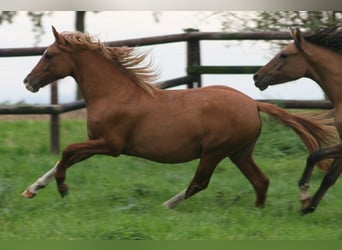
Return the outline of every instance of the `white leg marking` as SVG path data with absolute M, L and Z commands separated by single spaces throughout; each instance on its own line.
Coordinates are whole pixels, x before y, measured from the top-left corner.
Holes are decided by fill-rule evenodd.
M 41 177 L 37 179 L 37 181 L 30 185 L 21 195 L 27 198 L 33 198 L 36 194 L 38 190 L 46 186 L 51 182 L 54 177 L 59 161 L 53 166 L 55 167 L 52 168 L 42 176 Z
M 300 200 L 302 201 L 306 201 L 310 199 L 309 190 L 310 185 L 308 184 L 306 184 L 300 187 Z
M 186 190 L 188 189 L 185 189 L 179 193 L 163 203 L 163 204 L 165 207 L 170 209 L 175 207 L 176 205 L 184 200 L 185 200 Z

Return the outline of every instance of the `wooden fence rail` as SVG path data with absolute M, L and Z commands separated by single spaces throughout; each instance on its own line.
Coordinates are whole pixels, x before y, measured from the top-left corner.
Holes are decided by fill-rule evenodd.
M 261 66 L 209 66 L 201 65 L 201 60 L 200 41 L 205 40 L 289 40 L 291 38 L 288 32 L 268 32 L 234 33 L 210 32 L 199 32 L 195 30 L 187 30 L 185 33 L 125 40 L 106 42 L 106 45 L 115 47 L 122 46 L 140 46 L 155 45 L 178 42 L 185 42 L 187 50 L 186 58 L 187 62 L 186 75 L 185 76 L 157 83 L 157 87 L 164 89 L 181 85 L 185 85 L 189 88 L 198 87 L 202 86 L 201 77 L 202 74 L 252 74 L 258 70 Z M 59 114 L 80 109 L 85 107 L 85 103 L 82 99 L 81 101 L 59 104 L 55 101 L 50 105 L 4 105 L 0 106 L 0 115 L 13 114 L 23 115 L 28 114 L 51 114 L 51 152 L 55 153 L 59 153 Z M 304 108 L 327 109 L 332 108 L 332 104 L 328 101 L 309 101 L 287 100 L 261 100 L 259 101 L 271 102 L 279 105 L 285 108 Z M 0 49 L 0 57 L 40 56 L 45 51 L 46 47 L 36 47 L 34 48 L 6 48 Z M 51 92 L 52 100 L 56 100 L 57 92 L 57 87 L 53 87 Z
M 62 104 L 52 105 L 19 105 L 21 106 L 13 105 L 0 105 L 0 115 L 15 115 L 46 114 L 50 115 L 53 114 L 60 114 L 72 111 L 81 109 L 86 107 L 84 101 L 80 99 L 80 101 L 71 102 Z M 260 99 L 257 101 L 272 103 L 287 109 L 329 109 L 334 108 L 330 101 L 315 101 L 305 100 L 299 101 L 295 100 L 273 99 L 272 100 L 268 99 Z
M 182 42 L 206 40 L 287 40 L 291 39 L 291 38 L 288 32 L 258 32 L 244 33 L 240 32 L 234 33 L 212 32 L 198 32 L 189 32 L 178 34 L 150 37 L 132 39 L 115 41 L 105 42 L 108 46 L 142 46 L 178 42 Z M 0 57 L 10 57 L 33 56 L 39 56 L 44 52 L 47 47 L 35 47 L 33 48 L 6 48 L 0 49 Z

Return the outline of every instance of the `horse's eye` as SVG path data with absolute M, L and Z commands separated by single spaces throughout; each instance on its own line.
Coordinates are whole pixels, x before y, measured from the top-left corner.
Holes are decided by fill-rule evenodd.
M 54 56 L 50 54 L 48 54 L 50 53 L 45 53 L 45 59 L 50 59 Z
M 280 58 L 284 59 L 288 57 L 289 56 L 285 53 L 283 52 L 281 53 L 280 54 Z

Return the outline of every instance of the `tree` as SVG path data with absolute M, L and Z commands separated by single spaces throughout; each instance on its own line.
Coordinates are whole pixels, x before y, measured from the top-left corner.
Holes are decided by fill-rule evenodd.
M 39 44 L 40 40 L 42 34 L 44 34 L 44 30 L 42 24 L 42 20 L 44 16 L 48 16 L 52 14 L 52 12 L 40 11 L 30 11 L 26 12 L 28 17 L 30 18 L 32 26 L 32 29 L 35 35 L 35 39 L 34 44 L 35 45 Z M 18 15 L 18 11 L 0 11 L 0 25 L 6 22 L 11 24 L 14 20 L 17 15 Z
M 325 26 L 333 26 L 342 23 L 342 11 L 261 11 L 246 13 L 227 11 L 229 12 L 217 12 L 214 14 L 222 17 L 222 31 L 231 31 L 237 28 L 244 31 L 288 31 L 290 26 L 297 26 L 304 30 L 315 30 Z
M 342 11 L 283 11 L 269 12 L 263 11 L 258 14 L 258 19 L 255 20 L 257 29 L 268 30 L 272 31 L 281 30 L 288 30 L 289 26 L 298 26 L 304 30 L 316 30 L 322 27 L 330 26 L 334 26 L 342 22 Z
M 35 39 L 34 44 L 35 45 L 39 44 L 41 37 L 44 33 L 45 32 L 43 28 L 42 21 L 44 16 L 48 16 L 52 14 L 52 12 L 38 11 L 28 11 L 27 14 L 31 21 L 32 27 L 32 31 L 33 31 L 35 35 Z M 85 30 L 85 19 L 86 11 L 76 11 L 75 14 L 75 29 L 79 31 L 84 32 Z M 0 25 L 6 22 L 11 24 L 14 20 L 18 13 L 17 11 L 0 11 Z M 76 99 L 78 100 L 82 99 L 82 95 L 80 90 L 77 87 L 76 95 Z
M 310 31 L 319 29 L 323 27 L 339 25 L 342 23 L 342 11 L 217 11 L 206 13 L 203 17 L 203 13 L 199 12 L 198 15 L 200 21 L 215 17 L 220 19 L 222 25 L 220 29 L 224 32 L 241 32 L 248 31 L 246 32 L 271 31 L 289 31 L 289 27 L 298 27 L 305 31 Z M 280 46 L 284 45 L 284 41 L 280 41 L 270 41 L 271 45 L 270 50 L 278 50 Z

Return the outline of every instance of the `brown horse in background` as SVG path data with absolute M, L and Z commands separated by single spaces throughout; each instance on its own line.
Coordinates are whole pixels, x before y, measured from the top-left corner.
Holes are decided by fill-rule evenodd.
M 308 77 L 318 83 L 335 107 L 335 122 L 340 138 L 342 138 L 342 32 L 341 26 L 325 28 L 313 33 L 304 36 L 298 28 L 290 30 L 295 42 L 289 44 L 254 75 L 255 84 L 260 90 L 264 90 L 270 85 L 278 84 L 304 77 Z M 299 183 L 299 187 L 301 191 L 302 209 L 303 213 L 313 212 L 328 189 L 335 183 L 342 171 L 342 144 L 341 143 L 315 151 L 308 157 L 306 166 Z M 314 165 L 321 160 L 335 158 L 327 173 L 326 173 L 320 186 L 311 200 L 308 193 L 309 184 Z
M 37 190 L 45 186 L 55 177 L 58 189 L 62 196 L 66 195 L 68 190 L 65 180 L 67 168 L 96 154 L 118 156 L 122 154 L 135 156 L 162 163 L 180 163 L 200 158 L 199 164 L 194 177 L 186 189 L 163 204 L 168 207 L 173 207 L 183 200 L 206 188 L 217 165 L 222 159 L 229 157 L 251 183 L 256 193 L 256 206 L 264 206 L 269 180 L 253 161 L 252 153 L 261 129 L 260 111 L 267 113 L 294 130 L 311 152 L 327 143 L 332 133 L 325 124 L 330 119 L 324 120 L 317 116 L 294 115 L 272 104 L 257 102 L 245 95 L 231 88 L 218 86 L 186 90 L 161 90 L 150 84 L 154 76 L 150 66 L 138 66 L 146 55 L 137 53 L 133 48 L 115 48 L 107 47 L 83 33 L 59 33 L 53 28 L 55 42 L 47 48 L 39 62 L 24 81 L 27 89 L 35 93 L 42 87 L 60 78 L 71 76 L 76 80 L 83 94 L 87 108 L 88 141 L 68 145 L 63 151 L 60 161 L 51 169 L 23 192 L 23 196 L 30 198 L 36 195 Z

